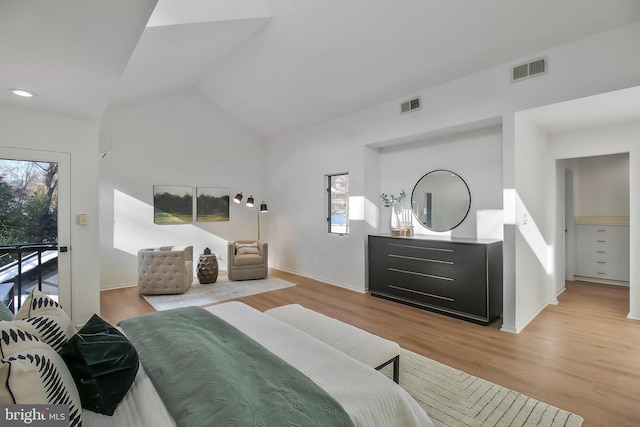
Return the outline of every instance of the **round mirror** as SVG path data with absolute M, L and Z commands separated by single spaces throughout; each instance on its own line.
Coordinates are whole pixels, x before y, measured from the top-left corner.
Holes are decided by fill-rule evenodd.
M 423 176 L 416 184 L 412 192 L 411 201 L 413 213 L 420 224 L 433 231 L 441 232 L 448 231 L 458 226 L 466 217 L 470 209 L 470 192 L 466 183 L 459 175 L 447 170 L 435 170 Z

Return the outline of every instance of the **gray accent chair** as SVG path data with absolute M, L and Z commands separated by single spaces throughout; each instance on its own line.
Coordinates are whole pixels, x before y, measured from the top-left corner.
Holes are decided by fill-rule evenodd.
M 187 291 L 193 282 L 193 246 L 162 246 L 164 247 L 141 249 L 138 253 L 138 290 L 140 294 L 150 295 L 159 294 L 181 294 Z
M 268 274 L 268 243 L 258 240 L 240 240 L 228 242 L 227 273 L 229 280 L 235 281 L 266 278 Z

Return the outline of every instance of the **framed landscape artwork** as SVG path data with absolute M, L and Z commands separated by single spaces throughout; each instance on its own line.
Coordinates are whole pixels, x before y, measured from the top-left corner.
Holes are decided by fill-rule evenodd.
M 154 223 L 159 224 L 181 224 L 193 222 L 193 187 L 176 186 L 154 185 L 153 189 L 154 211 Z
M 197 187 L 196 192 L 196 221 L 201 222 L 224 221 L 229 221 L 229 209 L 230 193 L 229 189 L 206 187 Z

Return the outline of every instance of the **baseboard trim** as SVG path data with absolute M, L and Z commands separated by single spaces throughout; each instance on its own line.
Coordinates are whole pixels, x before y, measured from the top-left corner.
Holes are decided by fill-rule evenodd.
M 292 274 L 300 277 L 320 282 L 326 284 L 338 287 L 359 293 L 365 294 L 369 291 L 367 290 L 356 289 L 340 283 L 328 281 L 327 279 L 306 275 L 301 274 L 296 271 L 283 268 L 273 268 L 272 266 L 271 270 L 281 271 L 288 274 Z
M 514 334 L 518 334 L 518 332 L 514 327 L 510 326 L 505 326 L 503 322 L 502 328 L 501 326 L 500 330 L 501 332 L 505 332 Z
M 137 286 L 137 283 L 124 283 L 126 284 L 121 284 L 111 285 L 106 287 L 102 287 L 100 288 L 100 292 L 105 291 L 120 289 L 126 288 L 133 287 Z
M 630 282 L 626 281 L 613 280 L 598 278 L 582 276 L 574 276 L 575 281 L 579 281 L 611 285 L 626 287 L 630 287 Z
M 514 333 L 518 334 L 528 326 L 548 305 L 553 303 L 547 302 L 541 305 L 537 310 L 530 315 L 526 321 L 522 322 L 518 325 L 515 327 L 515 331 Z M 556 299 L 556 303 L 557 305 L 557 301 Z
M 630 312 L 627 317 L 628 319 L 635 320 L 640 320 L 640 313 L 634 313 Z

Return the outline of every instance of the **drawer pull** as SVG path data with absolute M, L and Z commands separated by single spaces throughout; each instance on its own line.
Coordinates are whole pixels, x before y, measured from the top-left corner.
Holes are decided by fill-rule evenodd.
M 601 272 L 597 272 L 597 274 L 601 275 L 605 275 L 607 273 Z
M 601 253 L 602 254 L 606 253 L 606 251 L 597 251 L 597 253 Z
M 404 270 L 392 268 L 388 268 L 389 271 L 393 271 L 396 272 L 409 274 L 426 277 L 449 281 L 453 281 L 456 279 L 447 277 L 428 274 L 424 273 L 420 273 L 411 271 Z
M 440 248 L 427 247 L 410 245 L 389 243 L 389 246 L 403 247 L 407 248 L 416 249 L 429 250 L 445 252 L 454 252 L 454 249 Z
M 606 264 L 606 262 L 602 261 L 597 261 L 598 264 Z
M 598 229 L 597 232 L 606 232 L 606 230 L 602 229 Z
M 606 240 L 597 240 L 597 243 L 606 243 Z
M 431 259 L 415 257 L 392 254 L 387 255 L 390 257 L 405 259 L 422 261 L 436 263 L 447 264 L 452 265 L 455 263 L 452 261 L 448 261 Z
M 455 301 L 455 299 L 447 297 L 437 295 L 423 292 L 410 289 L 402 287 L 392 285 L 388 285 L 390 289 L 391 288 L 401 290 L 418 294 L 431 297 L 449 301 Z

